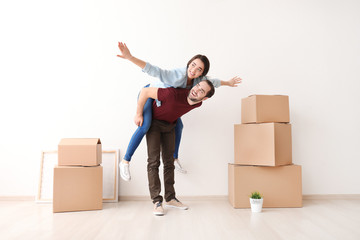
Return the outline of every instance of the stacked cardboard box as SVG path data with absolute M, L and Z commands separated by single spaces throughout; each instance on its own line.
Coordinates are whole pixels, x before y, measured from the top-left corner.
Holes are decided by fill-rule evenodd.
M 254 191 L 259 191 L 264 196 L 263 207 L 302 207 L 302 189 L 301 166 L 292 164 L 292 153 L 291 130 L 288 96 L 278 95 L 252 95 L 242 100 L 241 124 L 234 124 L 234 163 L 229 163 L 228 168 L 229 186 L 229 200 L 232 206 L 236 208 L 250 208 L 249 195 Z
M 76 139 L 72 139 L 62 139 L 58 146 L 58 165 L 54 167 L 53 207 L 53 212 L 83 211 L 86 210 L 97 210 L 102 209 L 103 173 L 103 169 L 101 165 L 102 161 L 102 151 L 101 142 L 99 138 Z

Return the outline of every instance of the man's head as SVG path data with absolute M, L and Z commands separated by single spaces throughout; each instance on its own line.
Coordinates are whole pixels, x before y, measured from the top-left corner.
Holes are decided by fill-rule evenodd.
M 191 89 L 188 95 L 188 97 L 192 102 L 197 103 L 205 100 L 212 97 L 214 95 L 215 91 L 215 90 L 214 86 L 211 81 L 208 80 L 204 80 L 200 82 Z

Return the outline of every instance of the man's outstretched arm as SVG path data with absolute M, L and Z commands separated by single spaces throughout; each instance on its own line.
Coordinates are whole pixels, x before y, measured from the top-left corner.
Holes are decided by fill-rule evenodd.
M 157 99 L 158 97 L 158 88 L 149 87 L 147 88 L 142 88 L 142 90 L 141 90 L 137 104 L 137 108 L 136 113 L 134 120 L 135 124 L 138 126 L 142 126 L 143 120 L 143 109 L 146 102 L 148 98 Z

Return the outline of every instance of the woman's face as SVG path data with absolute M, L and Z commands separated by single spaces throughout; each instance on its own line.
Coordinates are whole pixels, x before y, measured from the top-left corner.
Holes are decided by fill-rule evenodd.
M 194 59 L 189 65 L 187 72 L 188 76 L 190 79 L 194 79 L 200 77 L 202 74 L 204 70 L 204 63 L 199 59 Z

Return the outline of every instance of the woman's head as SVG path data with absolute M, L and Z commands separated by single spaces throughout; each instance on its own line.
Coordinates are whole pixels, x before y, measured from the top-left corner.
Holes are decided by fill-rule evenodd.
M 191 58 L 187 64 L 187 69 L 188 77 L 192 79 L 199 77 L 204 76 L 208 73 L 210 67 L 210 63 L 208 59 L 205 55 L 203 55 L 197 54 L 199 55 L 195 55 L 192 59 Z

